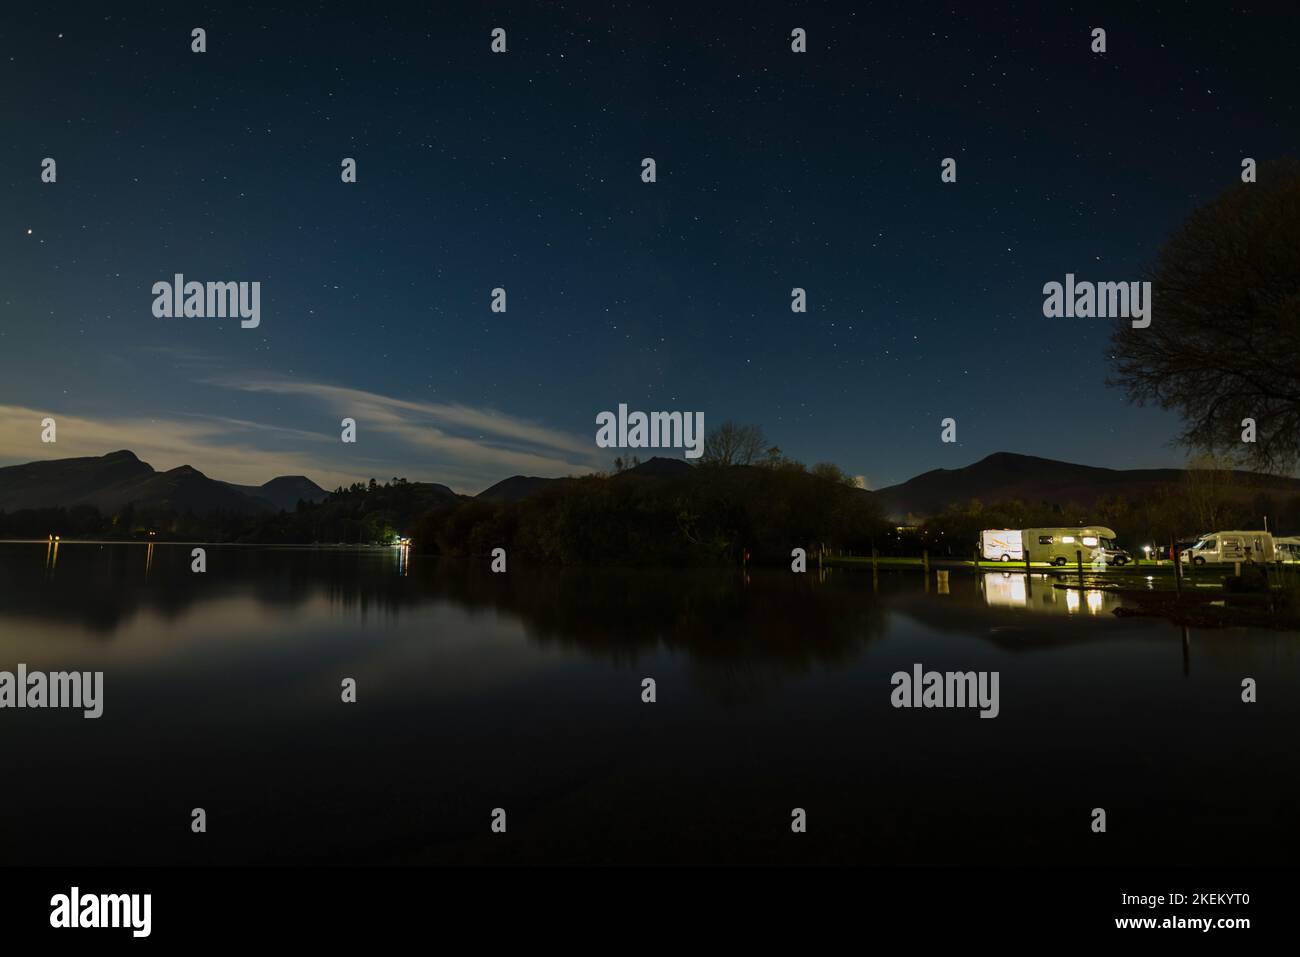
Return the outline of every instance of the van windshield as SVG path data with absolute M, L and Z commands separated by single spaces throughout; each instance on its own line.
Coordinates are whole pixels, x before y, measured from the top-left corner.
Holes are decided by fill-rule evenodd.
M 1196 547 L 1197 550 L 1211 550 L 1215 549 L 1217 543 L 1215 539 L 1204 539 Z

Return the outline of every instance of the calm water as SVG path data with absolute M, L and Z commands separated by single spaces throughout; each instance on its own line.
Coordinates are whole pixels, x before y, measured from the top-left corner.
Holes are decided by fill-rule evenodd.
M 207 575 L 191 574 L 188 546 L 64 544 L 52 569 L 45 544 L 0 544 L 0 670 L 103 670 L 105 715 L 95 722 L 74 711 L 0 710 L 0 863 L 570 863 L 589 862 L 1122 863 L 1292 863 L 1300 833 L 1299 634 L 1248 630 L 1187 631 L 1166 622 L 1115 618 L 1112 598 L 1061 592 L 1038 578 L 1027 596 L 1021 575 L 954 576 L 948 593 L 923 589 L 920 574 L 827 573 L 703 571 L 562 571 L 513 568 L 507 576 L 387 550 L 209 548 Z M 983 721 L 975 710 L 891 708 L 891 674 L 917 663 L 929 670 L 999 670 L 1001 716 Z M 1108 834 L 1090 833 L 1091 808 L 1108 810 Z M 790 833 L 791 808 L 807 809 L 809 833 Z M 190 833 L 192 807 L 208 810 L 208 834 Z M 1258 704 L 1239 701 L 1244 676 L 1259 681 Z M 359 703 L 340 703 L 340 681 L 356 678 Z M 641 678 L 657 679 L 658 703 L 641 703 Z M 508 834 L 489 833 L 494 807 L 507 810 Z

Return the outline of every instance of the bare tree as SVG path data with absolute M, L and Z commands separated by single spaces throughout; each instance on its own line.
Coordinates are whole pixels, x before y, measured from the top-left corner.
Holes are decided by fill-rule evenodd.
M 755 465 L 768 447 L 768 442 L 761 427 L 757 425 L 741 425 L 731 421 L 726 421 L 709 432 L 706 438 L 702 462 L 707 465 Z
M 1185 422 L 1181 440 L 1190 447 L 1225 454 L 1235 462 L 1266 470 L 1284 470 L 1300 459 L 1300 161 L 1287 160 L 1259 165 L 1257 182 L 1238 184 L 1194 212 L 1164 245 L 1146 275 L 1153 283 L 1151 325 L 1137 330 L 1126 320 L 1118 326 L 1111 341 L 1117 375 L 1111 383 L 1124 389 L 1131 401 L 1176 410 Z M 1246 419 L 1253 420 L 1255 442 L 1243 440 L 1250 430 Z
M 1223 459 L 1207 453 L 1195 457 L 1187 463 L 1183 484 L 1184 500 L 1184 513 L 1193 516 L 1198 523 L 1197 533 L 1223 528 L 1233 505 L 1234 474 Z

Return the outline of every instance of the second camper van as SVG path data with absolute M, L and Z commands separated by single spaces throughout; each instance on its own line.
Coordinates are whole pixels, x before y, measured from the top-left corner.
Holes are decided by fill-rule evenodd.
M 1197 564 L 1236 562 L 1240 561 L 1271 562 L 1275 560 L 1275 548 L 1272 534 L 1264 531 L 1223 531 L 1204 534 L 1195 545 L 1181 553 L 1181 561 Z

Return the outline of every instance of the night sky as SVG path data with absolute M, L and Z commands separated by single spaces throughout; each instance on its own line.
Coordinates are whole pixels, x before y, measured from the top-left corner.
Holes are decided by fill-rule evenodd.
M 326 486 L 398 475 L 474 492 L 511 473 L 553 475 L 609 468 L 615 452 L 595 448 L 595 415 L 604 409 L 703 410 L 707 426 L 729 419 L 759 424 L 785 453 L 810 463 L 830 459 L 876 488 L 1003 449 L 1118 468 L 1181 465 L 1173 415 L 1131 407 L 1107 384 L 1106 319 L 1044 319 L 1042 285 L 1074 271 L 1082 280 L 1130 281 L 1192 208 L 1239 181 L 1241 161 L 1296 154 L 1299 77 L 1293 34 L 1268 5 L 1168 4 L 1156 11 L 1123 4 L 708 4 L 325 4 L 311 14 L 261 4 L 236 14 L 211 5 L 6 4 L 0 32 L 0 464 L 131 449 L 160 469 L 188 463 L 219 479 L 259 483 L 277 474 L 304 473 Z M 261 327 L 241 330 L 237 319 L 155 319 L 151 285 L 180 271 L 187 279 L 262 282 Z M 57 418 L 58 444 L 40 444 L 40 418 Z M 358 444 L 338 441 L 342 416 L 358 420 Z M 940 444 L 940 419 L 956 418 L 959 443 Z M 790 312 L 792 287 L 808 289 L 808 314 Z M 792 28 L 808 30 L 809 53 L 790 52 Z M 957 158 L 958 183 L 940 183 L 940 161 Z M 490 53 L 492 28 L 507 30 L 509 53 Z M 207 53 L 190 53 L 192 27 L 207 29 Z M 358 160 L 358 183 L 340 182 L 342 158 Z M 506 314 L 488 310 L 494 286 L 508 290 Z M 1108 53 L 1089 51 L 1094 26 L 1106 28 Z M 40 161 L 56 158 L 58 183 L 41 183 Z M 658 183 L 640 181 L 645 156 L 657 159 Z

